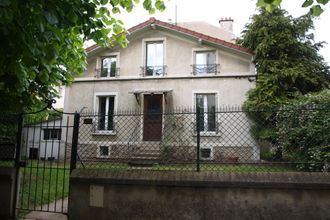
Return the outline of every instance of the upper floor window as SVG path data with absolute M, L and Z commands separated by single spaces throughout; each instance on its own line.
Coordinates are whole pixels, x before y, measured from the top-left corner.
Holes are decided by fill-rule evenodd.
M 111 56 L 107 57 L 103 57 L 101 58 L 101 62 L 100 77 L 113 77 L 117 76 L 117 56 Z
M 163 76 L 165 71 L 164 70 L 164 42 L 162 41 L 157 41 L 153 42 L 147 42 L 146 45 L 146 63 L 144 71 L 144 75 L 149 76 Z
M 215 94 L 196 94 L 196 109 L 199 113 L 198 117 L 200 129 L 200 131 L 206 132 L 210 131 L 212 132 L 216 131 L 216 126 L 215 105 Z
M 196 51 L 194 54 L 194 62 L 195 62 L 193 66 L 193 73 L 196 75 L 212 73 L 217 73 L 216 54 L 216 52 L 214 51 Z
M 115 96 L 99 96 L 98 99 L 98 121 L 97 126 L 98 130 L 113 131 L 114 129 L 114 119 L 113 121 L 114 115 L 114 108 Z

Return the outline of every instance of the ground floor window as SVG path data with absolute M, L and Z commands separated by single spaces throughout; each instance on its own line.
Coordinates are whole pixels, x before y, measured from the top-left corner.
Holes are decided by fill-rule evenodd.
M 43 134 L 43 139 L 46 140 L 61 140 L 61 129 L 55 129 L 51 128 L 53 129 L 43 129 L 44 133 Z
M 113 96 L 101 96 L 99 97 L 98 98 L 99 103 L 98 112 L 98 130 L 110 130 L 108 131 L 114 130 L 114 121 L 113 123 L 114 107 L 115 97 Z
M 196 109 L 199 113 L 198 117 L 200 129 L 200 131 L 206 131 L 204 132 L 211 131 L 215 131 L 216 127 L 215 107 L 215 94 L 196 94 Z

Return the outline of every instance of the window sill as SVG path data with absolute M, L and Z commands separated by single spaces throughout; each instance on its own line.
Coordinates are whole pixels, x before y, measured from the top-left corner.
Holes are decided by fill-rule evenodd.
M 193 76 L 207 76 L 220 74 L 217 72 L 212 72 L 210 73 L 193 73 Z
M 114 131 L 95 131 L 97 132 L 93 132 L 92 135 L 99 136 L 103 136 L 101 135 L 108 136 L 115 136 L 116 134 L 116 132 Z
M 105 159 L 111 158 L 110 157 L 110 155 L 106 156 L 103 156 L 97 155 L 96 158 Z
M 200 132 L 200 136 L 203 137 L 217 137 L 221 136 L 221 134 L 216 132 Z M 197 134 L 198 133 L 194 132 L 193 136 L 197 136 Z
M 153 76 L 155 75 L 151 76 L 147 76 L 145 75 L 141 77 L 146 78 L 163 78 L 166 76 L 164 75 L 157 75 Z

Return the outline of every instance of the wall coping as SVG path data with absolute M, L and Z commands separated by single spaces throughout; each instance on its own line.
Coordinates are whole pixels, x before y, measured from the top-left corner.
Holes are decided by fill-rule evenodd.
M 280 189 L 311 189 L 330 190 L 330 173 L 289 172 L 283 173 L 228 173 L 204 172 L 160 171 L 137 170 L 127 171 L 116 171 L 97 169 L 76 169 L 71 173 L 70 182 L 75 183 L 105 184 L 116 185 L 134 185 L 157 186 L 197 187 L 222 187 L 231 188 L 235 187 L 240 188 L 257 188 Z
M 0 181 L 9 180 L 13 180 L 15 177 L 15 173 L 16 169 L 14 168 L 0 167 Z

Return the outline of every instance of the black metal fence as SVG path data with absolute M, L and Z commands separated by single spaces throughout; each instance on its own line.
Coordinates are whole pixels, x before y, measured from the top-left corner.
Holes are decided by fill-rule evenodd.
M 150 170 L 212 171 L 223 172 L 256 172 L 329 171 L 330 153 L 330 109 L 317 106 L 306 107 L 298 109 L 281 108 L 270 110 L 242 110 L 240 107 L 202 110 L 184 109 L 157 114 L 146 114 L 132 111 L 111 113 L 107 115 L 91 114 L 81 114 L 79 124 L 79 129 L 77 166 L 81 168 L 95 168 L 125 170 L 143 169 Z

